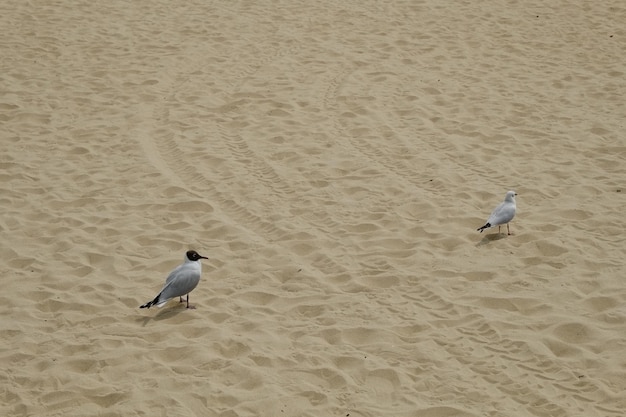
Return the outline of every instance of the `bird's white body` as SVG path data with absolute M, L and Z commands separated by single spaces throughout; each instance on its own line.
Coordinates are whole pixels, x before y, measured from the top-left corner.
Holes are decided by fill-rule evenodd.
M 198 284 L 200 280 L 202 269 L 200 259 L 209 259 L 201 256 L 195 251 L 188 251 L 185 255 L 184 262 L 171 271 L 166 279 L 165 284 L 157 296 L 151 301 L 139 307 L 142 308 L 149 308 L 154 305 L 158 307 L 163 307 L 171 298 L 180 297 L 182 302 L 182 296 L 187 295 L 187 303 L 189 308 L 188 299 L 188 295 Z
M 508 191 L 503 202 L 494 209 L 488 219 L 485 225 L 478 229 L 477 230 L 481 232 L 485 229 L 506 224 L 508 233 L 510 235 L 509 224 L 516 214 L 516 205 L 515 196 L 518 194 L 514 191 Z

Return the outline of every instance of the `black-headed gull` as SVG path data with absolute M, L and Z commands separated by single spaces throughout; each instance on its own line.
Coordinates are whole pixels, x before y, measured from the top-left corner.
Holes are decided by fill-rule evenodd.
M 158 307 L 163 307 L 171 298 L 180 297 L 181 302 L 183 301 L 182 296 L 187 295 L 187 308 L 195 308 L 189 305 L 189 293 L 198 285 L 201 275 L 201 259 L 209 259 L 200 255 L 194 250 L 188 250 L 185 255 L 184 262 L 173 270 L 167 277 L 165 284 L 157 296 L 152 300 L 140 306 L 140 308 L 149 308 L 154 305 Z

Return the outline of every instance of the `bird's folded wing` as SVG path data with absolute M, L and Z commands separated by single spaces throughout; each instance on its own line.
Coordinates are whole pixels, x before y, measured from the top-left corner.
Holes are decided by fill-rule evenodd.
M 515 214 L 515 206 L 512 204 L 502 203 L 494 210 L 489 218 L 489 222 L 493 225 L 501 224 L 509 222 L 513 218 Z

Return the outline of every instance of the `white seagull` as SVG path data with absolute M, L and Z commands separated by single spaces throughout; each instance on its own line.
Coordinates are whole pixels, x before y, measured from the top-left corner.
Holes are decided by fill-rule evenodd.
M 200 259 L 209 259 L 200 255 L 194 250 L 188 250 L 185 255 L 184 262 L 173 270 L 167 277 L 165 284 L 157 296 L 152 300 L 140 306 L 140 308 L 149 308 L 154 305 L 158 307 L 163 307 L 171 298 L 180 297 L 180 302 L 184 302 L 182 296 L 187 295 L 187 308 L 195 308 L 189 305 L 189 293 L 198 285 L 201 275 L 201 264 Z
M 485 225 L 476 230 L 482 233 L 484 229 L 490 228 L 495 226 L 499 226 L 499 234 L 500 232 L 500 226 L 506 223 L 508 235 L 511 235 L 509 227 L 509 223 L 514 217 L 516 213 L 516 205 L 515 196 L 518 194 L 514 191 L 507 191 L 504 201 L 495 208 L 489 217 Z

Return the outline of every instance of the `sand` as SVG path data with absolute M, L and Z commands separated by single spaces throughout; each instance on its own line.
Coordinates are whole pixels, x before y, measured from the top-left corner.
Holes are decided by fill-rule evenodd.
M 0 284 L 0 416 L 329 416 L 342 417 L 623 416 L 626 405 L 625 161 L 626 9 L 622 0 L 566 2 L 319 1 L 84 1 L 6 1 L 0 8 L 0 143 Z M 162 309 L 139 310 L 138 306 L 154 297 L 170 269 L 181 262 L 187 248 L 208 256 L 200 285 L 191 293 L 192 311 L 175 302 Z M 518 192 L 518 213 L 511 225 L 512 235 L 476 231 L 510 188 Z

